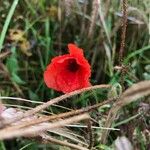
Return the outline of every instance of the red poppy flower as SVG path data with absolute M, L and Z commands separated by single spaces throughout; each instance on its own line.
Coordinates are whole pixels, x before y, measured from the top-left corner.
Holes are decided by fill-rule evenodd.
M 83 50 L 79 48 L 74 44 L 68 44 L 69 52 L 69 54 L 64 55 L 53 58 L 51 62 L 47 67 L 44 73 L 44 80 L 46 84 L 49 88 L 52 88 L 58 91 L 62 91 L 62 92 L 66 93 L 79 89 L 90 86 L 90 84 L 89 79 L 91 75 L 91 71 L 90 66 L 88 62 L 85 58 L 83 54 Z

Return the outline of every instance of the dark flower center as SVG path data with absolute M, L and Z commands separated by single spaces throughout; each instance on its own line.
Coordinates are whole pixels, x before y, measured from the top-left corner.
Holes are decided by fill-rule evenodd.
M 68 64 L 67 69 L 72 72 L 76 72 L 79 68 L 79 66 L 76 61 L 75 59 L 70 59 L 68 62 Z

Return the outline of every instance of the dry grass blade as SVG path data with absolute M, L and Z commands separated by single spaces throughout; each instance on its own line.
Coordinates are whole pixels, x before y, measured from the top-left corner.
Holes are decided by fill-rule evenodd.
M 105 7 L 105 12 L 104 17 L 105 19 L 108 15 L 110 9 L 111 1 L 112 0 L 106 0 Z
M 92 149 L 92 148 L 94 144 L 93 139 L 92 126 L 90 120 L 87 120 L 87 130 L 89 134 L 89 147 L 87 148 L 91 149 Z
M 130 88 L 125 91 L 122 95 L 121 98 L 127 103 L 121 103 L 121 101 L 117 103 L 120 105 L 125 105 L 132 102 L 137 99 L 143 96 L 149 95 L 150 93 L 150 81 L 143 81 L 141 82 L 140 82 L 136 84 L 135 84 Z
M 102 8 L 102 1 L 101 0 L 97 0 L 99 4 L 99 11 L 98 9 L 99 14 L 100 24 L 102 25 L 105 35 L 106 33 L 107 40 L 110 46 L 111 46 L 111 42 L 109 33 L 107 27 L 104 16 Z
M 135 101 L 144 96 L 146 96 L 150 94 L 150 81 L 144 81 L 140 82 L 136 84 L 135 84 L 129 88 L 124 92 L 116 103 L 114 103 L 114 105 L 111 109 L 107 118 L 107 120 L 105 124 L 105 127 L 111 127 L 113 121 L 114 121 L 117 114 L 120 109 L 124 106 L 130 103 Z M 104 143 L 106 143 L 107 137 L 109 133 L 109 131 L 107 130 L 103 130 L 101 142 Z
M 83 147 L 81 147 L 81 146 L 66 142 L 67 141 L 61 141 L 57 139 L 55 139 L 45 134 L 44 134 L 40 137 L 42 137 L 44 141 L 49 142 L 60 145 L 64 146 L 77 150 L 89 150 L 87 148 Z
M 106 100 L 101 103 L 96 104 L 91 106 L 76 110 L 71 111 L 69 112 L 63 113 L 56 115 L 48 116 L 44 116 L 40 118 L 31 120 L 29 121 L 23 122 L 17 125 L 5 128 L 4 129 L 0 131 L 0 133 L 2 132 L 6 132 L 7 130 L 7 132 L 11 130 L 15 130 L 21 128 L 27 127 L 33 125 L 34 125 L 48 121 L 50 121 L 62 118 L 70 117 L 74 115 L 77 115 L 92 111 L 93 110 L 99 107 L 112 102 L 116 99 L 114 98 Z
M 55 127 L 55 130 L 48 130 L 48 132 L 52 133 L 59 136 L 66 138 L 64 139 L 69 139 L 69 141 L 73 141 L 74 142 L 82 145 L 87 147 L 88 145 L 88 144 L 85 138 L 81 135 L 79 135 L 71 130 L 68 129 L 64 127 L 62 128 L 58 128 L 56 129 Z
M 92 36 L 94 32 L 95 23 L 98 15 L 99 3 L 100 5 L 99 1 L 95 0 L 94 0 L 92 6 L 93 4 L 92 9 L 91 22 L 89 29 L 88 36 L 88 38 L 92 38 Z
M 39 112 L 53 104 L 57 103 L 65 99 L 81 93 L 87 91 L 89 91 L 95 89 L 105 88 L 109 88 L 110 86 L 111 85 L 107 85 L 103 84 L 105 85 L 98 85 L 86 88 L 85 88 L 78 90 L 68 93 L 56 98 L 52 99 L 47 102 L 43 104 L 39 105 L 31 110 L 28 111 L 23 114 L 16 117 L 12 119 L 6 121 L 6 120 L 0 123 L 0 127 L 2 127 L 6 125 L 10 124 L 23 118 L 30 116 Z
M 19 131 L 19 129 L 8 131 L 10 132 L 7 132 L 4 130 L 0 132 L 0 138 L 1 140 L 6 139 L 17 137 L 24 136 L 37 136 L 44 132 L 44 131 L 51 130 L 51 129 L 63 127 L 68 124 L 77 122 L 82 120 L 86 120 L 90 118 L 91 117 L 87 114 L 81 114 L 83 115 L 79 115 L 62 120 L 58 121 L 57 121 L 53 123 L 49 123 L 38 126 L 33 126 L 26 128 L 21 128 Z
M 36 101 L 22 98 L 14 97 L 0 96 L 0 99 L 5 100 L 3 99 L 8 100 L 8 99 L 18 101 L 26 102 L 34 104 L 42 104 L 45 102 Z M 73 110 L 71 109 L 60 105 L 54 104 L 53 104 L 51 105 L 57 107 L 67 110 Z M 7 104 L 6 104 L 4 105 L 9 105 Z M 18 106 L 19 108 L 19 105 Z M 44 112 L 44 111 L 43 110 L 43 112 Z M 45 110 L 45 112 L 46 112 L 46 111 Z
M 7 51 L 0 54 L 0 59 L 4 59 L 5 58 L 10 54 L 12 53 L 9 51 Z

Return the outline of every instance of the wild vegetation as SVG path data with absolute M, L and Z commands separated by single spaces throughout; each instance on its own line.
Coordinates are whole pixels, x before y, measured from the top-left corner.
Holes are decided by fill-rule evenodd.
M 115 149 L 120 150 L 148 150 L 150 146 L 150 54 L 150 0 L 139 1 L 125 0 L 120 1 L 110 0 L 27 0 L 4 0 L 0 2 L 0 102 L 0 150 L 38 150 L 42 149 L 63 150 L 77 149 L 82 150 L 86 150 L 90 149 L 95 150 L 99 149 L 106 150 L 111 150 Z M 86 88 L 76 90 L 66 94 L 48 88 L 44 82 L 43 75 L 47 66 L 54 57 L 67 54 L 68 50 L 67 45 L 70 43 L 74 43 L 83 49 L 84 55 L 91 66 L 91 76 L 90 80 L 91 86 Z M 123 149 L 123 145 L 128 147 Z

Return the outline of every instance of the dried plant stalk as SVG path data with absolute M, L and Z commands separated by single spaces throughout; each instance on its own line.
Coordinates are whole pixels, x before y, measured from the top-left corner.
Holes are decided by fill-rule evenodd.
M 0 60 L 5 58 L 12 53 L 9 51 L 7 51 L 0 54 Z
M 104 17 L 105 19 L 108 15 L 111 3 L 111 0 L 106 0 L 105 5 L 105 12 Z
M 92 38 L 93 33 L 94 31 L 93 32 L 95 25 L 96 19 L 98 15 L 98 11 L 100 3 L 98 2 L 100 1 L 94 0 L 92 5 L 92 9 L 91 22 L 89 29 L 88 36 L 88 38 Z
M 28 117 L 37 113 L 43 110 L 44 109 L 45 109 L 53 104 L 57 103 L 63 100 L 73 96 L 79 94 L 83 92 L 92 90 L 96 89 L 105 88 L 109 88 L 110 86 L 111 85 L 107 85 L 103 84 L 105 85 L 98 85 L 86 88 L 85 88 L 78 90 L 68 93 L 56 98 L 52 99 L 47 102 L 43 104 L 39 105 L 31 110 L 28 111 L 23 114 L 19 115 L 16 117 L 12 119 L 1 121 L 0 122 L 0 127 L 4 127 L 6 125 L 10 124 L 19 120 L 23 118 Z
M 122 30 L 121 39 L 121 43 L 119 53 L 119 65 L 122 67 L 121 72 L 121 77 L 120 79 L 122 80 L 120 81 L 123 89 L 124 91 L 124 78 L 126 70 L 126 68 L 123 64 L 123 58 L 125 46 L 126 31 L 127 25 L 127 0 L 122 0 L 122 10 L 123 14 L 122 23 Z
M 61 141 L 57 139 L 55 139 L 45 134 L 44 134 L 40 136 L 42 137 L 42 138 L 46 143 L 49 142 L 60 145 L 64 146 L 77 150 L 89 150 L 87 148 L 83 147 L 81 147 L 81 146 L 66 142 L 67 141 Z
M 70 117 L 76 115 L 78 115 L 89 112 L 99 107 L 112 102 L 116 99 L 114 98 L 110 99 L 109 99 L 97 104 L 87 107 L 76 110 L 73 110 L 69 112 L 63 113 L 56 115 L 48 116 L 44 116 L 40 118 L 34 119 L 29 121 L 21 122 L 20 124 L 11 126 L 3 129 L 3 130 L 0 131 L 1 133 L 1 131 L 4 132 L 2 131 L 8 132 L 12 130 L 15 130 L 21 128 L 27 127 L 33 125 L 37 125 L 37 124 L 49 121 L 56 120 L 61 118 L 65 119 L 64 118 Z
M 81 28 L 80 37 L 82 37 L 84 33 L 86 28 L 85 27 L 85 17 L 82 17 L 81 24 Z M 82 5 L 84 5 L 83 8 L 83 15 L 85 16 L 86 15 L 87 7 L 87 3 L 86 2 Z
M 88 126 L 87 130 L 88 128 L 89 138 L 89 147 L 87 148 L 92 149 L 93 145 L 94 145 L 93 140 L 92 126 L 91 121 L 89 119 L 87 122 L 87 128 Z
M 64 0 L 65 8 L 65 12 L 67 17 L 70 16 L 71 12 L 72 12 L 72 8 L 75 2 L 71 0 Z
M 107 40 L 110 46 L 111 46 L 111 41 L 109 33 L 107 29 L 107 27 L 104 16 L 102 8 L 102 1 L 101 0 L 97 0 L 99 3 L 99 15 L 100 23 L 102 26 L 104 30 L 105 34 L 107 38 Z
M 123 3 L 122 8 L 123 15 L 122 22 L 122 27 L 121 42 L 119 54 L 119 62 L 121 67 L 123 60 L 123 56 L 125 45 L 126 32 L 127 22 L 127 0 L 123 0 L 122 5 Z
M 107 118 L 105 125 L 105 127 L 111 127 L 112 124 L 115 119 L 118 112 L 122 107 L 130 103 L 135 101 L 144 96 L 146 96 L 150 94 L 150 81 L 144 81 L 140 82 L 136 84 L 135 84 L 125 91 L 121 96 L 118 101 L 115 102 L 113 107 L 111 109 Z M 105 144 L 107 141 L 107 139 L 109 132 L 108 130 L 103 130 L 101 142 Z
M 72 117 L 62 120 L 57 121 L 53 123 L 44 124 L 39 126 L 32 126 L 27 128 L 23 128 L 9 131 L 10 132 L 6 132 L 7 130 L 0 131 L 0 140 L 12 138 L 16 137 L 25 136 L 37 136 L 44 132 L 44 131 L 51 130 L 55 128 L 65 127 L 63 126 L 73 123 L 78 122 L 82 120 L 86 120 L 90 118 L 91 117 L 87 114 L 81 114 L 83 115 L 79 115 Z

